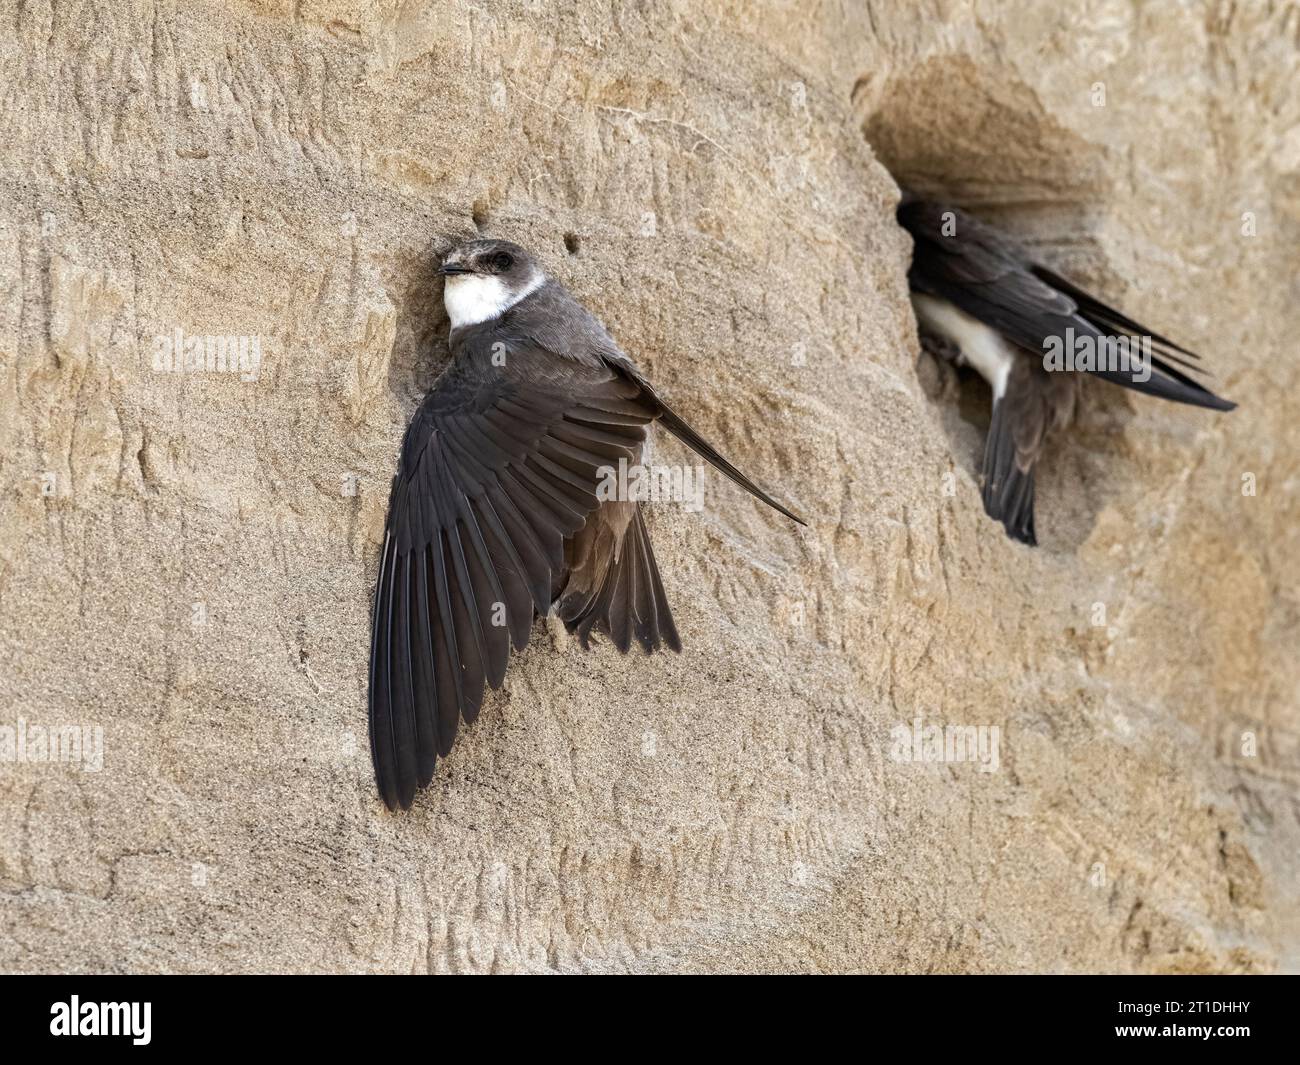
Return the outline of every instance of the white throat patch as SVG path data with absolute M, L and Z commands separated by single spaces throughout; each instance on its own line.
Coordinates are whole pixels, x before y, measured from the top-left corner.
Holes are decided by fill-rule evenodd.
M 499 277 L 479 274 L 453 274 L 445 277 L 444 302 L 453 329 L 476 324 L 496 319 L 543 284 L 545 277 L 538 271 L 524 288 L 511 292 Z

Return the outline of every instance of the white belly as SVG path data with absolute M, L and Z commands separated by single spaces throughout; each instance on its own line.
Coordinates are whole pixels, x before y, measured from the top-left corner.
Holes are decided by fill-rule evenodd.
M 974 368 L 991 386 L 995 403 L 1005 394 L 1008 378 L 1016 357 L 1014 349 L 994 330 L 958 308 L 948 301 L 924 294 L 912 293 L 911 298 L 918 321 L 959 348 L 966 363 Z

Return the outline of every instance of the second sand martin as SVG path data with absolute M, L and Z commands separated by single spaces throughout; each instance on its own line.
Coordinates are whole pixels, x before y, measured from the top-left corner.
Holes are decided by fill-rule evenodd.
M 1235 404 L 1216 396 L 1188 374 L 1199 371 L 1195 354 L 1143 326 L 1033 260 L 1006 237 L 958 209 L 905 196 L 896 214 L 915 242 L 908 283 L 922 336 L 979 372 L 992 388 L 992 415 L 982 460 L 982 499 L 987 515 L 1001 522 L 1010 537 L 1031 545 L 1036 543 L 1034 523 L 1034 469 L 1050 430 L 1066 425 L 1073 417 L 1077 388 L 1083 373 L 1172 401 L 1228 412 Z

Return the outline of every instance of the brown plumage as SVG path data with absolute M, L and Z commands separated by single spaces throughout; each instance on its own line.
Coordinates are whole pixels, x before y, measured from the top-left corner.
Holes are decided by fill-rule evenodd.
M 476 719 L 486 688 L 502 685 L 511 649 L 526 647 L 534 618 L 555 606 L 566 627 L 587 647 L 593 630 L 603 632 L 625 653 L 635 639 L 646 651 L 681 647 L 639 504 L 596 495 L 603 469 L 640 463 L 648 427 L 657 421 L 755 496 L 802 524 L 799 518 L 754 485 L 670 410 L 602 325 L 514 243 L 477 240 L 452 251 L 443 264 L 452 324 L 449 365 L 420 406 L 407 429 L 394 479 L 375 595 L 369 693 L 371 745 L 379 791 L 389 808 L 409 808 L 417 789 L 430 782 L 437 758 L 448 755 L 460 723 Z
M 1028 257 L 1007 237 L 956 208 L 905 196 L 896 215 L 915 241 L 909 280 L 920 327 L 939 351 L 975 366 L 994 389 L 992 414 L 982 465 L 984 508 L 1015 539 L 1034 545 L 1034 467 L 1051 432 L 1068 424 L 1074 415 L 1078 388 L 1085 373 L 1163 399 L 1226 412 L 1236 405 L 1212 393 L 1190 374 L 1201 372 L 1197 355 L 1145 327 Z M 1081 337 L 1097 343 L 1114 337 L 1149 338 L 1152 350 L 1149 376 L 1108 368 L 1048 372 L 1043 363 L 1049 341 L 1063 344 Z

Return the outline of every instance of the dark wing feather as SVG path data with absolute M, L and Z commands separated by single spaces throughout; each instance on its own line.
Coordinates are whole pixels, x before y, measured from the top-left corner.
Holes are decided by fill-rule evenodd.
M 576 634 L 583 647 L 588 647 L 593 630 L 604 630 L 618 649 L 626 654 L 634 639 L 649 653 L 662 646 L 680 652 L 681 645 L 661 580 L 640 503 L 626 501 L 606 501 L 591 516 L 586 526 L 566 544 L 568 566 L 564 583 L 557 591 L 557 613 L 569 631 Z
M 1186 363 L 1187 359 L 1200 360 L 1200 356 L 1151 330 L 1108 305 L 1054 272 L 1040 265 L 1032 265 L 1031 269 L 1035 275 L 1074 300 L 1080 312 L 1099 326 L 1119 334 L 1150 336 L 1154 343 L 1168 350 L 1170 360 L 1182 362 L 1198 372 L 1207 372 Z
M 736 482 L 795 521 L 802 521 L 753 484 L 663 403 L 594 317 L 551 281 L 494 322 L 454 332 L 451 364 L 417 412 L 406 434 L 393 484 L 374 606 L 369 701 L 372 752 L 379 790 L 389 808 L 408 808 L 417 790 L 431 780 L 436 757 L 449 753 L 460 722 L 476 718 L 486 688 L 502 684 L 510 649 L 526 646 L 535 610 L 546 614 L 556 590 L 564 588 L 566 543 L 598 534 L 604 523 L 592 521 L 600 469 L 640 454 L 648 423 L 657 420 Z M 635 639 L 649 650 L 663 643 L 677 651 L 681 647 L 639 509 L 612 565 L 600 571 L 605 580 L 571 597 L 560 613 L 585 644 L 593 627 L 605 628 L 622 651 Z
M 914 290 L 944 298 L 1022 347 L 1041 355 L 1046 337 L 1062 335 L 1068 326 L 1085 335 L 1096 335 L 1096 328 L 1078 318 L 1075 302 L 1026 271 L 1020 256 L 999 234 L 956 209 L 919 200 L 899 207 L 898 219 L 914 238 L 914 253 L 908 281 Z
M 569 361 L 515 339 L 504 366 L 494 366 L 489 347 L 471 334 L 453 345 L 453 364 L 424 401 L 407 431 L 392 491 L 375 598 L 369 690 L 370 736 L 378 789 L 389 808 L 409 808 L 417 789 L 431 781 L 436 758 L 449 753 L 460 723 L 475 720 L 486 688 L 502 684 L 511 646 L 525 646 L 535 613 L 549 610 L 552 587 L 564 564 L 564 541 L 583 527 L 595 506 L 598 469 L 639 448 L 658 409 L 639 384 L 614 367 Z M 519 371 L 541 360 L 554 364 L 541 381 Z
M 801 525 L 807 525 L 806 521 L 771 497 L 726 459 L 707 441 L 660 399 L 660 423 L 680 440 L 734 482 L 777 511 Z
M 628 397 L 604 396 L 588 401 L 585 406 L 601 413 L 601 417 L 587 420 L 611 425 L 608 415 L 639 414 L 638 408 L 626 406 L 646 400 L 654 401 L 657 417 L 667 429 L 729 478 L 758 498 L 800 524 L 806 524 L 801 518 L 777 502 L 723 457 L 663 401 L 636 367 L 619 348 L 602 324 L 558 283 L 550 281 L 509 312 L 510 328 L 524 332 L 536 343 L 552 352 L 564 352 L 577 361 L 612 368 L 638 389 Z M 601 439 L 585 431 L 570 435 L 569 446 L 588 452 L 595 450 Z
M 913 290 L 946 299 L 1036 357 L 1042 357 L 1049 337 L 1066 342 L 1068 329 L 1077 337 L 1150 336 L 1153 342 L 1152 373 L 1145 381 L 1125 372 L 1102 369 L 1089 371 L 1113 383 L 1168 400 L 1220 410 L 1232 410 L 1236 405 L 1215 395 L 1174 364 L 1196 370 L 1186 359 L 1195 356 L 1123 315 L 1033 261 L 997 231 L 957 209 L 925 201 L 910 201 L 899 205 L 898 219 L 914 238 L 914 253 L 908 281 Z

